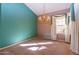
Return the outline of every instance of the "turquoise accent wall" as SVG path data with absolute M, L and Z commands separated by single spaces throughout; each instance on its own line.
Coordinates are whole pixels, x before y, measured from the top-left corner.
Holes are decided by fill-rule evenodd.
M 20 41 L 23 41 L 24 39 L 29 40 L 26 38 L 30 38 L 37 35 L 37 17 L 27 6 L 22 3 L 2 3 L 1 6 L 1 27 L 0 28 L 3 30 L 0 30 L 2 33 L 0 33 L 0 37 L 1 35 L 0 40 L 0 48 L 5 47 L 12 44 L 16 43 Z
M 1 2 L 0 4 L 0 21 L 1 19 Z
M 75 21 L 75 16 L 74 7 L 74 3 L 72 3 L 70 7 L 71 19 L 73 21 Z
M 0 5 L 0 26 L 1 24 L 1 3 Z
M 2 37 L 1 34 L 1 2 L 0 5 L 0 38 Z M 0 39 L 0 40 L 1 40 L 2 39 Z
M 1 24 L 1 2 L 0 4 L 0 26 Z

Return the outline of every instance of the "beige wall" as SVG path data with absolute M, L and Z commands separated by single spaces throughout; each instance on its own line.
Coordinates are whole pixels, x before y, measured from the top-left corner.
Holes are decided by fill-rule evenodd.
M 38 22 L 38 35 L 41 36 L 45 39 L 51 39 L 51 25 L 48 23 L 40 23 L 39 19 Z
M 45 38 L 46 38 L 50 39 L 51 27 L 50 25 L 46 24 L 39 24 L 38 22 L 38 35 L 43 36 Z

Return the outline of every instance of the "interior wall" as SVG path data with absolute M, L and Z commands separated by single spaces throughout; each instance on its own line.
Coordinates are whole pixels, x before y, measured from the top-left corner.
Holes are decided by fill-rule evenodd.
M 1 27 L 1 2 L 0 5 L 0 38 L 2 37 L 1 32 L 2 34 Z M 0 39 L 0 40 L 1 40 L 2 39 Z
M 52 20 L 51 31 L 51 38 L 52 40 L 56 40 L 56 21 L 54 16 L 52 16 Z
M 51 39 L 51 24 L 47 23 L 49 22 L 46 23 L 42 21 L 41 23 L 39 19 L 38 20 L 38 35 L 45 39 Z M 51 21 L 51 16 L 50 18 L 50 23 Z M 40 16 L 39 15 L 39 17 L 40 17 Z M 41 20 L 42 20 L 42 19 L 41 18 Z
M 64 26 L 66 27 L 65 32 L 65 42 L 66 42 L 70 43 L 71 39 L 71 22 L 70 18 L 68 22 L 68 17 L 70 16 L 70 12 L 68 14 L 67 12 L 67 17 L 66 21 L 67 19 L 67 24 Z
M 0 26 L 1 24 L 1 2 L 0 4 Z
M 1 2 L 0 4 L 0 22 L 1 20 Z
M 75 18 L 76 22 L 75 20 L 76 25 L 76 29 L 75 40 L 75 49 L 78 54 L 79 54 L 79 4 L 77 3 L 75 4 L 74 5 L 75 14 Z
M 15 43 L 21 41 L 25 39 L 28 40 L 26 39 L 37 35 L 37 17 L 27 6 L 22 3 L 2 3 L 1 6 L 1 27 L 0 28 L 2 29 L 1 32 L 3 33 L 0 33 L 0 36 L 3 36 L 1 37 L 0 38 L 0 48 L 5 47 L 7 46 Z

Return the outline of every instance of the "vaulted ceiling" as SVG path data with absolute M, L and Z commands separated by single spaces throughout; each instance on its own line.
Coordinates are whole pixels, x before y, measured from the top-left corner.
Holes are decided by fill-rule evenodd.
M 25 5 L 26 5 L 37 15 L 42 15 L 44 13 L 44 9 L 46 13 L 54 12 L 60 10 L 66 9 L 70 8 L 70 3 L 25 3 Z

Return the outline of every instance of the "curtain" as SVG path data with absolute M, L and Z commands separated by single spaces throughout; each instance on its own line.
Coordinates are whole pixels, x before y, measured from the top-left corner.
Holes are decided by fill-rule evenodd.
M 71 21 L 75 21 L 75 17 L 74 8 L 74 3 L 72 3 L 70 7 L 70 11 L 71 17 Z

